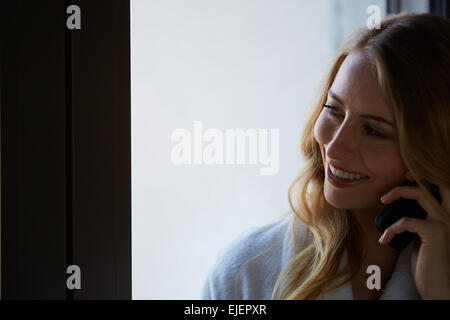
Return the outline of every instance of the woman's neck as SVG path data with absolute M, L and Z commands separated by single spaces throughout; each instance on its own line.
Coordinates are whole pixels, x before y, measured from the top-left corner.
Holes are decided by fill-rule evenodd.
M 351 210 L 350 212 L 358 223 L 361 229 L 361 234 L 364 238 L 366 256 L 363 258 L 361 271 L 365 273 L 367 266 L 372 265 L 378 265 L 381 269 L 382 272 L 384 267 L 386 272 L 393 271 L 394 268 L 399 255 L 399 252 L 388 245 L 381 245 L 378 241 L 381 235 L 376 227 L 374 222 L 376 215 L 382 207 L 371 210 Z

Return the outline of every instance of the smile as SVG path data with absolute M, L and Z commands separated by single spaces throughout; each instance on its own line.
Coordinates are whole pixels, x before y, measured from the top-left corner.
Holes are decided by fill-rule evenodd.
M 340 178 L 348 180 L 359 180 L 364 178 L 368 178 L 368 176 L 363 174 L 356 174 L 347 172 L 336 168 L 329 164 L 330 169 L 333 174 L 334 175 Z
M 362 183 L 363 183 L 370 178 L 366 176 L 361 178 L 351 178 L 353 179 L 342 178 L 337 175 L 333 174 L 332 169 L 336 172 L 339 170 L 334 168 L 329 164 L 328 163 L 327 170 L 327 179 L 331 185 L 332 185 L 339 188 L 349 187 L 361 184 Z

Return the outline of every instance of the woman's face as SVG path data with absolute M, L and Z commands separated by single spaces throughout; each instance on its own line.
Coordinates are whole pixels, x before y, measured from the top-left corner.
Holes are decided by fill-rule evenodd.
M 377 83 L 375 75 L 371 72 L 368 61 L 360 52 L 353 52 L 345 60 L 341 66 L 330 90 L 325 104 L 333 108 L 324 107 L 315 125 L 314 132 L 315 138 L 320 145 L 325 171 L 324 194 L 327 201 L 336 208 L 359 210 L 379 208 L 382 204 L 379 199 L 386 192 L 403 181 L 406 168 L 402 159 L 397 141 L 393 116 L 385 102 Z M 353 173 L 359 173 L 368 176 L 350 184 L 344 179 L 345 185 L 335 185 L 329 180 L 330 172 L 328 168 L 329 163 Z

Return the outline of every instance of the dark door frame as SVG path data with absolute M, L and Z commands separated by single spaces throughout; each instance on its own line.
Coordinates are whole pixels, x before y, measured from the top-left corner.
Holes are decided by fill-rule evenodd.
M 0 5 L 1 23 L 1 226 L 1 299 L 131 299 L 131 201 L 130 50 L 130 0 L 85 0 L 63 1 L 46 0 L 42 1 L 2 1 Z M 66 267 L 72 263 L 81 267 L 81 290 L 66 289 Z M 73 3 L 81 8 L 81 30 L 67 30 L 66 25 L 66 8 Z
M 450 9 L 448 5 L 448 0 L 429 0 L 430 6 L 430 12 L 433 13 L 437 14 L 448 19 L 450 16 Z
M 446 18 L 449 18 L 450 14 L 450 9 L 448 5 L 448 0 L 429 0 L 429 12 L 432 13 L 439 15 Z M 404 0 L 386 0 L 387 8 L 387 12 L 388 14 L 401 12 L 402 8 L 402 1 L 406 1 Z

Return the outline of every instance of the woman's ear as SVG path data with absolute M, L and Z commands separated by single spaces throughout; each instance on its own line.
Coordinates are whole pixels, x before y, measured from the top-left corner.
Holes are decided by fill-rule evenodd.
M 414 179 L 409 171 L 406 171 L 405 176 L 407 179 L 413 181 Z
M 414 179 L 410 172 L 409 171 L 408 169 L 405 173 L 405 180 L 403 184 L 403 185 L 410 186 L 417 186 L 417 184 Z

